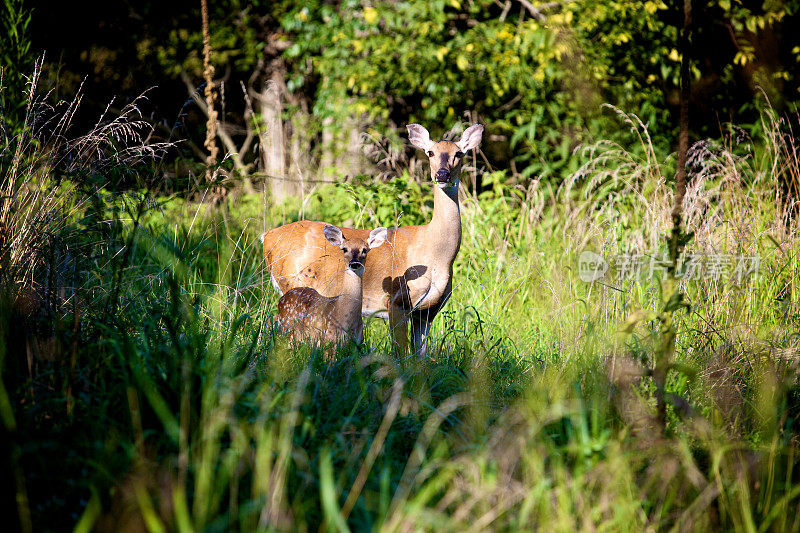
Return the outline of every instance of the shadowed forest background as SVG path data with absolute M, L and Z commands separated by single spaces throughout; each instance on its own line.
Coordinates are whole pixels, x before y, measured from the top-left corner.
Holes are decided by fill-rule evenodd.
M 489 130 L 483 149 L 492 168 L 502 169 L 516 182 L 540 177 L 557 183 L 580 163 L 571 154 L 578 145 L 604 139 L 623 140 L 627 132 L 601 104 L 612 104 L 643 119 L 659 149 L 675 148 L 679 87 L 678 32 L 683 20 L 680 2 L 553 2 L 536 7 L 528 2 L 471 2 L 303 3 L 297 2 L 212 2 L 209 7 L 210 40 L 223 153 L 230 152 L 224 168 L 245 177 L 256 174 L 289 180 L 271 185 L 277 197 L 299 193 L 301 181 L 333 181 L 346 175 L 396 173 L 412 152 L 400 139 L 405 123 L 420 122 L 439 135 L 458 121 L 483 121 Z M 32 71 L 34 60 L 45 54 L 44 84 L 53 100 L 70 99 L 83 87 L 82 109 L 77 124 L 90 127 L 113 98 L 112 112 L 146 91 L 147 101 L 139 103 L 143 114 L 157 126 L 152 136 L 182 142 L 172 156 L 181 163 L 163 172 L 171 189 L 180 190 L 195 161 L 203 159 L 207 113 L 190 98 L 204 93 L 201 26 L 199 2 L 135 2 L 66 4 L 62 2 L 8 3 L 9 10 L 30 14 L 20 46 L 10 36 L 5 51 L 7 99 L 19 106 L 24 92 L 23 77 Z M 798 14 L 791 2 L 719 2 L 698 2 L 693 9 L 691 123 L 694 139 L 719 135 L 729 123 L 745 128 L 758 122 L 759 108 L 766 98 L 777 112 L 789 111 L 798 97 Z M 391 150 L 375 163 L 362 150 L 365 135 L 375 142 L 388 138 Z
M 207 57 L 200 2 L 61 2 L 2 0 L 0 20 L 0 479 L 0 503 L 21 531 L 524 530 L 561 531 L 799 531 L 798 425 L 800 421 L 799 200 L 800 2 L 439 0 L 429 1 L 207 1 Z M 302 218 L 364 228 L 428 223 L 434 205 L 427 158 L 409 146 L 405 124 L 423 124 L 435 138 L 456 139 L 469 124 L 485 124 L 482 145 L 465 159 L 459 193 L 463 233 L 451 299 L 434 323 L 429 356 L 401 357 L 394 351 L 384 321 L 367 320 L 365 344 L 338 346 L 330 362 L 317 347 L 292 345 L 273 323 L 278 296 L 269 285 L 258 234 Z M 677 169 L 682 65 L 688 75 L 688 157 L 684 197 Z M 613 263 L 605 278 L 586 281 L 578 258 L 589 249 Z M 621 277 L 618 260 L 638 256 L 645 270 L 639 276 Z M 738 275 L 734 262 L 757 257 L 757 271 Z M 686 275 L 694 257 L 702 275 Z

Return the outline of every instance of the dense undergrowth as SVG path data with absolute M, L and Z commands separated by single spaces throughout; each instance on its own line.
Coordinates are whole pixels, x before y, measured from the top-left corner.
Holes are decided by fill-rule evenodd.
M 266 228 L 301 217 L 362 226 L 417 223 L 430 217 L 429 185 L 406 175 L 384 184 L 352 183 L 318 191 L 287 206 L 266 206 L 263 196 L 232 196 L 219 207 L 153 193 L 152 147 L 133 106 L 122 119 L 102 120 L 90 135 L 69 140 L 69 109 L 3 140 L 2 268 L 0 412 L 4 434 L 3 464 L 14 484 L 3 483 L 4 503 L 15 502 L 20 527 L 27 530 L 188 531 L 348 529 L 423 530 L 796 530 L 800 486 L 795 458 L 800 400 L 798 385 L 798 235 L 793 198 L 800 171 L 795 144 L 768 110 L 756 139 L 729 137 L 695 144 L 684 212 L 689 240 L 684 256 L 701 255 L 704 269 L 714 257 L 759 257 L 758 270 L 739 279 L 730 272 L 676 280 L 662 267 L 638 279 L 619 277 L 621 258 L 641 254 L 648 266 L 664 257 L 670 225 L 674 162 L 668 154 L 656 153 L 637 117 L 620 114 L 642 141 L 639 146 L 595 145 L 576 155 L 584 165 L 558 187 L 534 180 L 517 186 L 501 172 L 486 173 L 483 193 L 462 192 L 463 245 L 455 265 L 454 297 L 435 323 L 429 357 L 400 358 L 392 352 L 384 322 L 369 322 L 364 346 L 341 346 L 332 362 L 310 347 L 293 348 L 269 321 L 278 300 L 266 277 L 257 235 Z M 604 278 L 582 280 L 580 257 L 588 249 L 616 262 Z M 129 192 L 109 191 L 107 175 L 121 167 L 142 185 Z M 662 317 L 673 317 L 677 334 L 671 366 L 659 369 L 657 356 L 670 348 Z M 660 370 L 667 372 L 666 389 L 658 390 L 652 377 Z M 683 294 L 685 305 L 669 301 L 672 284 Z M 668 406 L 663 418 L 655 407 L 660 400 Z

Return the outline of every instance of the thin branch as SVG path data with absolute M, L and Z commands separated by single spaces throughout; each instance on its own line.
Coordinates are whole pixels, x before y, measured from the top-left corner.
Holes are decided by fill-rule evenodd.
M 540 22 L 544 21 L 546 17 L 544 15 L 537 7 L 527 0 L 518 0 L 523 7 L 535 18 Z
M 240 153 L 246 153 L 249 149 L 252 142 L 255 137 L 251 121 L 253 114 L 252 104 L 249 102 L 247 89 L 242 81 L 240 84 L 246 104 L 246 111 L 244 117 L 246 128 L 246 138 L 242 144 Z
M 248 171 L 247 166 L 243 164 L 240 155 L 241 152 L 236 146 L 233 140 L 227 132 L 224 127 L 215 127 L 216 136 L 221 140 L 232 160 L 237 171 L 243 175 L 246 175 Z M 186 86 L 192 99 L 207 117 L 209 117 L 209 109 L 204 99 L 200 97 L 187 73 L 181 69 L 181 78 Z M 248 136 L 252 136 L 252 132 L 248 132 Z M 216 117 L 215 112 L 215 122 L 217 122 Z
M 536 6 L 528 0 L 518 0 L 521 5 L 536 19 L 541 22 L 545 21 L 546 17 L 543 12 L 544 11 L 570 3 L 576 0 L 566 0 L 549 2 Z
M 503 5 L 503 9 L 499 18 L 499 22 L 504 22 L 509 12 L 512 5 L 511 0 L 506 0 L 505 4 Z

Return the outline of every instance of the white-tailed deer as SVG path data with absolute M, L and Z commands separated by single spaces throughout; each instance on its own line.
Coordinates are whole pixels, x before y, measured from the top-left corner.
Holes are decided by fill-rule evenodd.
M 427 153 L 434 186 L 434 208 L 431 222 L 426 225 L 389 228 L 385 245 L 372 250 L 367 257 L 363 279 L 362 315 L 388 318 L 393 339 L 401 354 L 406 353 L 408 341 L 408 323 L 410 319 L 415 350 L 424 354 L 431 322 L 450 296 L 452 287 L 452 265 L 461 244 L 461 221 L 457 194 L 462 162 L 466 152 L 480 145 L 484 126 L 477 124 L 466 129 L 458 142 L 444 141 L 434 142 L 425 128 L 417 124 L 409 124 L 407 128 L 411 144 Z M 325 222 L 299 221 L 270 230 L 263 235 L 264 255 L 275 287 L 281 294 L 297 287 L 312 287 L 322 295 L 331 296 L 341 293 L 343 280 L 340 274 L 345 266 L 343 257 L 326 238 L 324 232 Z M 345 239 L 367 239 L 368 230 L 340 228 Z
M 324 225 L 323 230 L 324 237 L 330 245 L 339 248 L 345 267 L 341 276 L 341 291 L 339 295 L 331 297 L 322 295 L 312 287 L 298 287 L 287 291 L 279 300 L 277 318 L 282 329 L 291 333 L 293 340 L 304 340 L 321 343 L 328 342 L 341 342 L 352 339 L 359 343 L 363 342 L 363 323 L 361 314 L 362 302 L 362 279 L 366 257 L 368 252 L 384 243 L 387 235 L 387 229 L 382 227 L 372 230 L 365 241 L 358 237 L 345 239 L 341 230 L 333 225 Z

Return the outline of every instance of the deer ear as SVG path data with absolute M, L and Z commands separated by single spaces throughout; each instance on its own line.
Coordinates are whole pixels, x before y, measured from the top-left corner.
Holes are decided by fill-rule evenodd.
M 341 230 L 337 227 L 330 225 L 325 225 L 323 230 L 325 238 L 334 246 L 340 247 L 344 240 Z
M 461 151 L 464 152 L 477 148 L 481 143 L 484 126 L 480 124 L 476 124 L 471 126 L 464 131 L 460 140 L 456 143 Z
M 369 235 L 368 242 L 370 249 L 376 248 L 382 245 L 386 241 L 387 237 L 387 228 L 383 227 L 379 227 L 371 231 Z
M 429 132 L 422 126 L 418 124 L 408 124 L 407 129 L 410 143 L 414 146 L 426 152 L 428 152 L 434 143 L 430 138 Z

